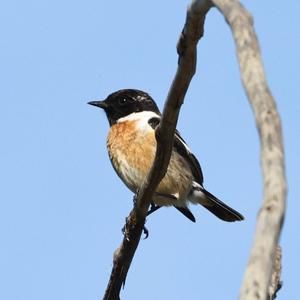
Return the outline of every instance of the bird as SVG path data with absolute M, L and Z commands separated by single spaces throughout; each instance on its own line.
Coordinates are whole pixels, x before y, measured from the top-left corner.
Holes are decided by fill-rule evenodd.
M 104 100 L 98 101 L 91 101 L 87 104 L 103 109 L 109 122 L 110 127 L 107 139 L 107 147 L 110 160 L 114 169 L 123 182 L 132 192 L 136 194 L 146 178 L 154 160 L 157 142 L 155 136 L 155 129 L 159 125 L 161 118 L 161 114 L 156 103 L 150 95 L 143 91 L 135 89 L 123 89 L 112 93 Z M 173 146 L 170 161 L 165 175 L 155 190 L 148 215 L 152 213 L 162 206 L 172 206 L 193 222 L 197 221 L 189 208 L 189 204 L 199 204 L 221 220 L 228 222 L 240 221 L 244 220 L 243 215 L 226 204 L 205 189 L 203 185 L 203 175 L 201 167 L 196 157 L 191 151 L 178 131 L 175 130 Z

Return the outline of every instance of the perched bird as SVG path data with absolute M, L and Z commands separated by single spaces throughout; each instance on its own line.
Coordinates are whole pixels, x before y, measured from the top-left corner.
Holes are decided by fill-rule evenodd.
M 110 159 L 116 172 L 125 184 L 132 192 L 136 193 L 141 186 L 151 167 L 155 156 L 156 146 L 155 129 L 159 123 L 161 118 L 161 114 L 154 100 L 146 93 L 142 91 L 133 89 L 124 89 L 110 94 L 104 101 L 92 101 L 87 104 L 102 108 L 105 112 L 109 122 L 110 128 L 107 140 L 107 146 Z M 199 163 L 186 144 L 177 130 L 175 133 L 173 148 L 169 165 L 166 174 L 158 186 L 154 194 L 151 208 L 148 215 L 162 206 L 173 206 L 177 209 L 193 222 L 196 220 L 188 207 L 188 203 L 200 204 L 216 216 L 221 219 L 228 222 L 239 221 L 245 219 L 241 214 L 224 203 L 206 190 L 203 186 L 203 174 Z

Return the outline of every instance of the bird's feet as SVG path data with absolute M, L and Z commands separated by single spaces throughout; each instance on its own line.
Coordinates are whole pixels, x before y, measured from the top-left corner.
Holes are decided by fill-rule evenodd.
M 123 233 L 125 239 L 129 242 L 130 240 L 130 229 L 134 229 L 135 225 L 131 224 L 130 225 L 127 217 L 125 220 L 125 224 L 122 229 L 122 233 Z M 147 239 L 149 235 L 149 231 L 144 224 L 142 230 L 143 230 L 143 234 L 145 235 L 143 239 Z

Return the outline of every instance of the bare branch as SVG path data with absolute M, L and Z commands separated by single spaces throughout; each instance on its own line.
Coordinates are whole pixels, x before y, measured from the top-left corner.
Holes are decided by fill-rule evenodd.
M 260 51 L 251 16 L 237 0 L 211 0 L 224 16 L 232 31 L 235 40 L 241 75 L 244 86 L 250 103 L 254 112 L 261 143 L 261 160 L 264 184 L 264 196 L 263 203 L 258 216 L 254 241 L 245 275 L 240 293 L 239 300 L 268 299 L 268 290 L 270 285 L 273 269 L 275 255 L 282 226 L 285 212 L 286 190 L 286 186 L 284 160 L 284 154 L 281 125 L 279 115 L 276 109 L 276 105 L 266 80 L 261 60 Z
M 125 232 L 125 236 L 121 244 L 114 254 L 113 265 L 112 271 L 104 297 L 105 300 L 120 299 L 119 295 L 121 287 L 125 282 L 126 276 L 140 239 L 152 196 L 157 186 L 166 173 L 170 158 L 173 145 L 173 139 L 180 109 L 190 82 L 195 72 L 196 66 L 196 48 L 198 41 L 202 36 L 205 16 L 211 6 L 211 2 L 204 0 L 193 0 L 188 10 L 185 24 L 178 42 L 177 49 L 179 56 L 179 61 L 176 74 L 167 97 L 162 116 L 162 120 L 156 131 L 157 146 L 155 160 L 147 178 L 144 183 L 139 192 L 136 199 L 136 205 L 130 213 L 126 221 Z
M 274 263 L 274 267 L 272 275 L 271 284 L 269 288 L 269 299 L 271 300 L 276 299 L 277 293 L 281 288 L 282 287 L 282 283 L 280 279 L 281 275 L 281 267 L 282 269 L 281 262 L 282 254 L 280 245 L 278 246 L 276 250 L 276 253 Z

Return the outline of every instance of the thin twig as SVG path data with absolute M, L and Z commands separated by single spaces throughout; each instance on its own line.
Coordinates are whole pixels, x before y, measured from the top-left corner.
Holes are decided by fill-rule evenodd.
M 258 41 L 253 26 L 253 21 L 251 16 L 241 4 L 236 0 L 211 0 L 224 16 L 232 31 L 236 45 L 237 52 L 243 84 L 247 94 L 249 102 L 253 109 L 260 138 L 261 146 L 261 158 L 264 186 L 264 197 L 262 206 L 258 215 L 256 230 L 248 264 L 239 297 L 240 300 L 250 300 L 256 299 L 265 300 L 269 299 L 268 291 L 270 284 L 273 270 L 274 260 L 285 214 L 286 190 L 286 185 L 284 159 L 284 154 L 281 125 L 275 102 L 267 83 L 262 64 Z
M 211 6 L 211 2 L 204 0 L 200 1 L 194 0 L 188 9 L 186 21 L 178 42 L 177 49 L 179 55 L 179 59 L 177 71 L 166 100 L 162 116 L 162 120 L 156 131 L 157 147 L 155 159 L 152 167 L 143 185 L 138 193 L 135 206 L 128 216 L 125 227 L 125 236 L 121 244 L 114 254 L 113 265 L 112 271 L 104 297 L 104 300 L 113 300 L 120 299 L 119 293 L 122 286 L 125 282 L 128 270 L 139 242 L 145 222 L 145 218 L 154 192 L 157 186 L 166 173 L 170 158 L 173 145 L 173 139 L 180 108 L 183 102 L 188 87 L 196 69 L 196 47 L 199 40 L 203 34 L 204 21 L 206 14 Z

